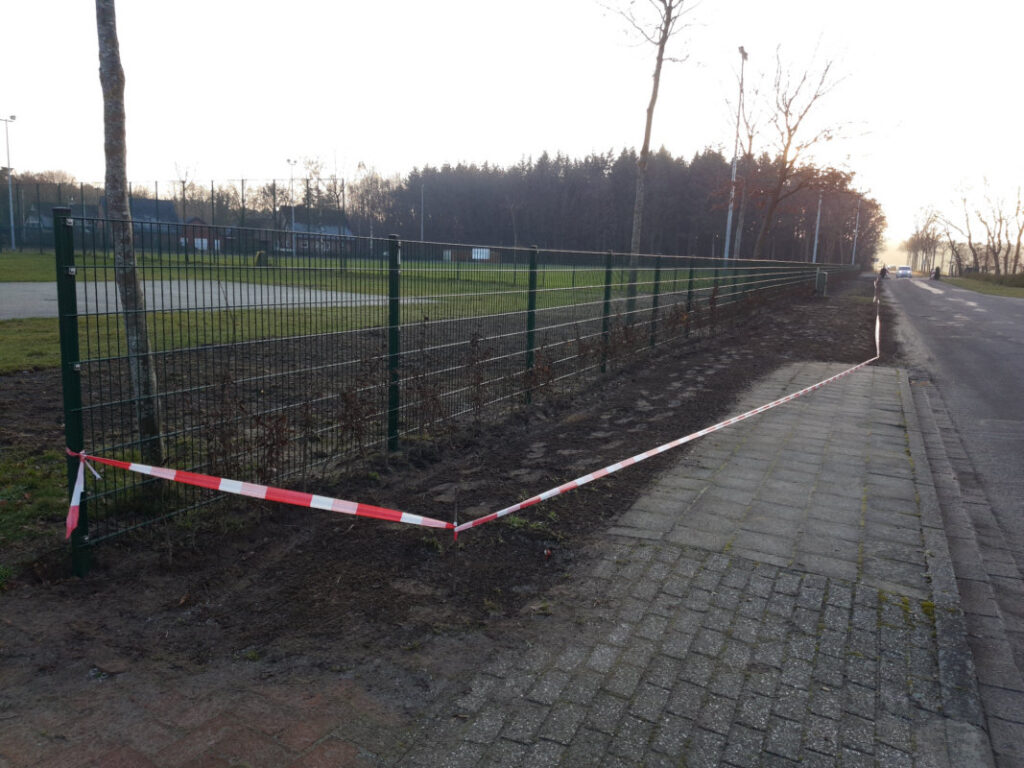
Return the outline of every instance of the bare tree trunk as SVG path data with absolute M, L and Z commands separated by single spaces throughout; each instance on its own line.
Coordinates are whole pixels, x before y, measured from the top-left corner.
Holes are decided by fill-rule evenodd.
M 765 241 L 772 228 L 775 212 L 781 197 L 781 191 L 788 176 L 788 159 L 784 155 L 780 163 L 781 167 L 779 172 L 778 181 L 772 189 L 764 216 L 755 241 L 752 257 L 755 261 L 761 259 Z
M 123 311 L 132 390 L 141 445 L 142 460 L 149 464 L 161 464 L 163 460 L 160 413 L 158 404 L 155 371 L 150 353 L 143 287 L 136 268 L 132 225 L 127 192 L 126 143 L 124 96 L 125 79 L 119 53 L 114 0 L 96 0 L 96 14 L 99 45 L 100 77 L 104 103 L 105 154 L 106 162 L 105 188 L 107 216 L 111 220 L 114 234 L 115 279 Z
M 826 61 L 816 81 L 810 79 L 811 72 L 804 72 L 796 82 L 791 81 L 784 70 L 781 58 L 777 49 L 776 56 L 777 62 L 774 86 L 775 94 L 775 112 L 772 119 L 779 136 L 778 174 L 770 193 L 763 220 L 754 246 L 752 259 L 761 259 L 767 237 L 773 228 L 775 214 L 779 203 L 796 192 L 798 188 L 783 191 L 793 175 L 804 152 L 819 142 L 831 140 L 833 133 L 832 128 L 826 128 L 807 138 L 802 138 L 801 126 L 817 102 L 829 92 L 834 84 L 829 83 L 832 61 Z M 808 94 L 808 86 L 814 87 Z
M 650 41 L 657 44 L 657 53 L 650 99 L 646 114 L 644 138 L 638 161 L 637 175 L 632 226 L 627 294 L 627 322 L 631 322 L 636 309 L 639 256 L 645 193 L 645 180 L 649 157 L 653 117 L 658 96 L 661 72 L 665 56 L 666 46 L 675 30 L 683 0 L 659 0 L 661 17 L 657 38 L 653 38 L 643 31 L 632 17 L 627 15 L 627 19 Z

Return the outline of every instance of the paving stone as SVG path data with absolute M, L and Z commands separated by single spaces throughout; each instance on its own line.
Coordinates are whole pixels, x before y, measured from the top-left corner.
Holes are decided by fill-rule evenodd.
M 772 698 L 756 693 L 750 692 L 744 694 L 739 701 L 735 718 L 735 722 L 763 732 L 767 727 L 772 705 Z
M 604 679 L 603 675 L 593 670 L 585 669 L 575 674 L 567 684 L 560 695 L 563 700 L 571 703 L 586 704 L 592 700 L 600 688 Z
M 656 752 L 673 756 L 673 760 L 678 760 L 678 756 L 683 754 L 686 745 L 690 738 L 694 725 L 692 720 L 672 714 L 666 713 L 660 719 L 655 728 L 650 747 Z
M 597 694 L 587 710 L 585 721 L 586 726 L 606 734 L 613 735 L 618 727 L 619 722 L 629 704 L 627 700 L 603 691 Z
M 588 667 L 596 672 L 607 673 L 612 670 L 618 657 L 622 649 L 612 646 L 603 644 L 599 644 L 594 648 L 587 661 Z
M 843 713 L 843 696 L 841 690 L 824 686 L 817 686 L 811 691 L 810 711 L 815 714 L 835 720 L 839 720 Z
M 641 686 L 634 697 L 630 711 L 635 716 L 651 722 L 656 722 L 660 717 L 667 704 L 670 694 L 668 690 L 652 685 L 646 684 Z
M 560 702 L 551 707 L 544 722 L 540 725 L 538 737 L 565 745 L 574 743 L 577 732 L 586 717 L 587 711 L 583 706 L 577 704 Z
M 910 754 L 895 749 L 886 745 L 879 745 L 875 753 L 876 765 L 880 768 L 911 768 L 913 765 L 913 760 Z
M 708 686 L 708 690 L 713 693 L 721 695 L 734 699 L 738 698 L 743 688 L 745 680 L 745 674 L 739 671 L 732 671 L 737 669 L 723 660 L 722 665 L 718 670 Z
M 799 658 L 790 657 L 784 662 L 782 671 L 781 682 L 786 685 L 805 690 L 809 687 L 813 668 L 809 662 Z
M 836 755 L 838 751 L 839 724 L 834 720 L 812 714 L 804 718 L 805 735 L 804 744 L 806 748 L 815 752 L 830 755 Z
M 502 738 L 495 742 L 485 755 L 484 759 L 488 765 L 497 768 L 514 768 L 523 764 L 523 760 L 529 749 L 527 745 Z
M 807 690 L 795 688 L 785 685 L 780 685 L 776 692 L 772 712 L 776 715 L 796 721 L 801 721 L 806 717 L 810 695 Z
M 674 715 L 692 720 L 696 720 L 701 711 L 705 692 L 704 687 L 684 681 L 680 681 L 671 692 L 666 705 L 666 710 Z
M 505 720 L 509 714 L 506 708 L 490 701 L 475 717 L 471 728 L 466 730 L 465 740 L 486 744 L 492 743 L 498 736 L 505 724 Z
M 655 654 L 647 666 L 644 675 L 644 680 L 648 683 L 666 689 L 671 689 L 677 680 L 681 670 L 683 662 L 679 659 L 662 654 Z
M 541 677 L 527 695 L 527 698 L 536 703 L 549 705 L 554 703 L 571 679 L 569 673 L 555 669 L 547 672 Z
M 630 761 L 632 765 L 639 765 L 646 751 L 655 726 L 652 722 L 627 715 L 622 720 L 613 740 L 610 745 L 610 752 L 625 759 Z
M 702 687 L 706 686 L 713 674 L 714 670 L 714 660 L 709 657 L 694 653 L 688 655 L 683 662 L 683 666 L 680 672 L 680 679 Z
M 853 715 L 842 718 L 839 729 L 839 740 L 841 745 L 865 754 L 873 754 L 875 748 L 874 725 L 871 720 Z
M 760 759 L 765 738 L 765 732 L 740 725 L 734 725 L 728 735 L 722 757 L 723 763 L 740 768 L 757 768 L 760 764 Z
M 688 746 L 685 765 L 689 768 L 713 768 L 719 765 L 721 755 L 725 745 L 725 736 L 695 726 Z
M 526 751 L 522 764 L 531 768 L 554 768 L 562 764 L 562 758 L 566 750 L 565 746 L 554 742 L 543 740 L 539 740 Z
M 802 739 L 802 727 L 800 723 L 794 721 L 772 716 L 769 722 L 765 747 L 766 751 L 778 756 L 796 761 L 800 758 Z
M 737 704 L 736 700 L 716 694 L 708 694 L 704 701 L 697 719 L 697 724 L 703 728 L 723 735 L 727 735 L 731 726 Z
M 692 651 L 714 657 L 718 656 L 725 644 L 726 638 L 723 633 L 709 629 L 701 629 L 697 634 L 691 646 Z
M 561 764 L 567 768 L 592 768 L 600 763 L 607 752 L 611 737 L 601 733 L 587 729 L 581 729 L 563 755 Z

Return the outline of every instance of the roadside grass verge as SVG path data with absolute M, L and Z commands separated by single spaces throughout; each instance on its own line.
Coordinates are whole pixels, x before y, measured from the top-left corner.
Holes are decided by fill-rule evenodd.
M 953 285 L 983 294 L 1016 298 L 1024 298 L 1024 285 L 1009 285 L 993 281 L 973 278 L 942 278 Z

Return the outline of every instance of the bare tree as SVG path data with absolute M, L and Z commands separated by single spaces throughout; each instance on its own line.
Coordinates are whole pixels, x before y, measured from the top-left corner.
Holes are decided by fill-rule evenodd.
M 1005 271 L 1011 274 L 1015 274 L 1019 271 L 1021 263 L 1021 257 L 1022 241 L 1024 241 L 1024 206 L 1022 206 L 1022 191 L 1018 186 L 1016 203 L 1014 215 L 1013 225 L 1016 230 L 1012 262 L 1009 262 Z
M 637 163 L 637 168 L 630 251 L 630 268 L 627 295 L 627 317 L 632 318 L 636 306 L 637 278 L 644 205 L 646 174 L 650 155 L 650 144 L 654 112 L 658 96 L 662 67 L 665 61 L 680 61 L 666 55 L 666 48 L 671 38 L 678 30 L 685 0 L 646 0 L 658 17 L 655 23 L 641 21 L 634 12 L 634 1 L 630 2 L 627 9 L 619 12 L 644 41 L 656 47 L 656 60 L 652 78 L 652 89 L 647 109 L 643 142 Z
M 112 221 L 115 263 L 115 279 L 123 311 L 130 375 L 143 461 L 150 464 L 162 464 L 161 424 L 154 367 L 150 352 L 143 287 L 136 266 L 131 218 L 127 189 L 125 116 L 124 97 L 125 78 L 120 59 L 114 0 L 95 0 L 99 49 L 100 77 L 104 103 L 105 158 L 106 162 L 105 185 L 107 215 Z
M 747 101 L 744 97 L 740 102 L 740 112 L 744 131 L 745 149 L 742 159 L 747 166 L 747 172 L 740 180 L 740 198 L 737 213 L 737 220 L 732 259 L 738 259 L 741 255 L 741 247 L 750 174 L 754 172 L 753 146 L 758 130 L 758 117 L 756 113 L 752 115 L 747 108 Z M 756 103 L 759 91 L 755 86 L 752 92 Z
M 947 241 L 947 246 L 956 276 L 962 275 L 964 268 L 964 255 L 961 248 L 962 244 L 953 237 L 953 232 L 956 231 L 947 220 L 942 219 L 943 233 Z
M 981 207 L 975 208 L 975 217 L 985 231 L 985 241 L 981 259 L 987 268 L 990 264 L 996 275 L 1013 274 L 1019 269 L 1022 243 L 1024 236 L 1024 213 L 1020 188 L 1018 188 L 1015 206 L 1011 214 L 1005 201 L 993 196 L 988 190 L 984 196 L 984 211 Z
M 972 266 L 975 271 L 980 271 L 982 258 L 979 249 L 979 245 L 974 239 L 971 224 L 971 214 L 966 193 L 962 193 L 960 203 L 963 219 L 963 224 L 955 223 L 952 218 L 944 217 L 943 222 L 951 253 L 957 266 L 958 272 L 962 272 L 964 268 L 964 254 L 961 246 L 966 245 L 971 257 Z M 953 237 L 954 232 L 965 241 L 960 243 Z
M 914 232 L 906 242 L 905 246 L 910 258 L 911 267 L 929 272 L 933 267 L 941 240 L 939 229 L 940 218 L 936 212 L 929 210 L 923 212 L 923 221 L 917 224 Z
M 753 259 L 760 259 L 780 202 L 800 191 L 806 184 L 809 177 L 796 175 L 799 163 L 810 148 L 821 142 L 831 140 L 835 129 L 824 128 L 806 136 L 806 121 L 815 106 L 837 84 L 832 78 L 833 61 L 826 61 L 817 76 L 806 70 L 794 80 L 784 66 L 778 48 L 776 54 L 776 72 L 774 82 L 774 110 L 770 120 L 777 133 L 777 154 L 773 164 L 774 177 L 768 185 L 765 211 L 753 252 Z

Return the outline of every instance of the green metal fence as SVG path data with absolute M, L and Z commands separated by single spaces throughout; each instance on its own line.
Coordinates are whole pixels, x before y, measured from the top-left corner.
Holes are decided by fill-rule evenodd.
M 727 261 L 668 256 L 639 256 L 636 309 L 628 313 L 629 254 L 515 249 L 303 234 L 292 231 L 133 223 L 136 265 L 144 306 L 122 293 L 126 266 L 114 264 L 113 238 L 121 221 L 70 216 L 69 209 L 55 209 L 55 237 L 68 446 L 100 456 L 152 463 L 245 481 L 301 487 L 321 486 L 356 461 L 419 441 L 436 439 L 465 424 L 500 418 L 504 413 L 582 388 L 605 372 L 627 365 L 652 347 L 705 337 L 770 303 L 783 307 L 788 296 L 812 292 L 818 267 L 804 263 Z M 216 493 L 111 470 L 88 480 L 83 515 L 73 540 L 78 549 L 217 499 Z M 129 344 L 125 328 L 144 326 L 144 345 Z M 150 369 L 155 391 L 144 390 L 145 371 Z M 843 277 L 848 273 L 835 265 L 821 268 Z

